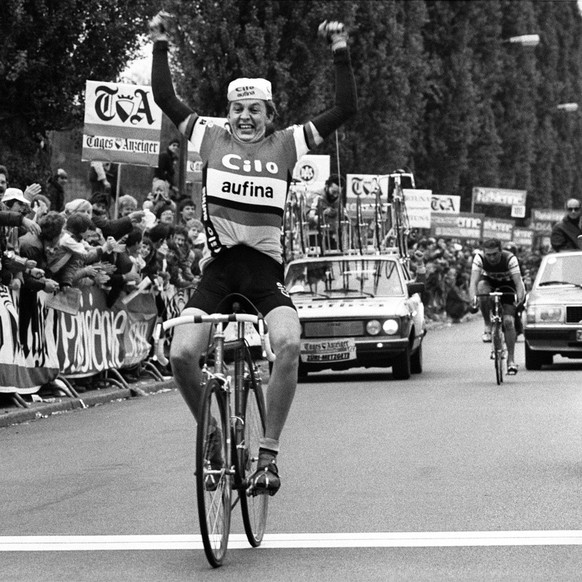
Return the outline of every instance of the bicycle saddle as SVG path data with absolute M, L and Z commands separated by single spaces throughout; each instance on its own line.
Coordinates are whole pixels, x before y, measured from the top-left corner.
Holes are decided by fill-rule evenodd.
M 218 305 L 215 311 L 219 313 L 229 314 L 234 313 L 244 313 L 261 316 L 261 314 L 253 303 L 245 296 L 239 293 L 233 293 L 226 296 Z

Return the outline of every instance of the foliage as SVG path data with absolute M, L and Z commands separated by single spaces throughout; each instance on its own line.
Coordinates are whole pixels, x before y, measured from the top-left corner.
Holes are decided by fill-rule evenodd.
M 114 80 L 138 47 L 138 36 L 144 32 L 148 15 L 153 13 L 157 4 L 149 0 L 41 0 L 3 0 L 0 6 L 0 101 L 0 159 L 11 171 L 13 182 L 35 181 L 38 175 L 47 170 L 43 155 L 30 155 L 32 151 L 42 154 L 41 143 L 46 143 L 46 133 L 50 130 L 60 130 L 82 124 L 84 87 L 87 79 Z
M 1 29 L 0 64 L 0 159 L 6 160 L 10 146 L 24 159 L 34 160 L 40 156 L 29 138 L 50 129 L 75 125 L 82 116 L 82 93 L 86 79 L 114 79 L 146 29 L 146 20 L 162 7 L 175 15 L 177 30 L 171 55 L 177 92 L 201 114 L 221 116 L 225 113 L 227 84 L 237 76 L 262 76 L 271 79 L 281 126 L 304 122 L 333 104 L 334 84 L 331 54 L 315 32 L 322 19 L 339 19 L 347 24 L 360 104 L 357 116 L 315 152 L 331 154 L 333 171 L 382 174 L 406 166 L 414 171 L 419 186 L 441 193 L 462 195 L 463 210 L 469 210 L 473 186 L 527 189 L 529 207 L 558 207 L 567 197 L 579 195 L 582 185 L 582 126 L 578 115 L 557 110 L 558 103 L 577 102 L 582 94 L 582 19 L 576 1 L 496 0 L 224 0 L 163 0 L 155 5 L 149 0 L 88 0 L 82 4 L 73 0 L 5 0 L 0 9 Z M 538 32 L 542 42 L 534 49 L 506 42 L 509 37 Z

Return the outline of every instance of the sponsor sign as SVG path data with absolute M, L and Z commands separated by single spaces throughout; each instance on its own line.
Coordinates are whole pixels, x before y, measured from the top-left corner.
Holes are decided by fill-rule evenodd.
M 362 219 L 372 219 L 374 215 L 376 195 L 379 191 L 382 202 L 382 211 L 384 215 L 386 214 L 388 193 L 388 175 L 348 174 L 346 177 L 346 210 L 350 216 L 356 217 L 357 200 L 360 200 L 362 215 Z
M 513 205 L 511 208 L 511 216 L 515 218 L 524 218 L 526 214 L 526 207 L 523 205 Z
M 419 189 L 402 189 L 409 221 L 409 227 L 414 228 L 430 229 L 431 224 L 432 191 Z
M 525 206 L 527 191 L 523 190 L 516 190 L 496 188 L 474 187 L 472 192 L 473 204 L 493 205 L 504 206 Z
M 82 161 L 97 161 L 149 166 L 157 166 L 160 146 L 160 138 L 162 119 L 162 112 L 154 101 L 151 87 L 127 84 L 92 81 L 86 81 L 85 112 L 82 154 Z
M 460 196 L 454 195 L 447 195 L 431 194 L 431 212 L 459 214 L 461 205 Z
M 507 242 L 512 241 L 512 237 L 514 225 L 514 222 L 510 220 L 495 218 L 484 218 L 483 222 L 482 237 L 483 239 L 496 238 L 503 242 Z
M 513 242 L 519 247 L 525 247 L 529 248 L 533 247 L 534 233 L 533 229 L 529 228 L 524 228 L 514 227 L 513 232 Z
M 531 213 L 531 217 L 532 221 L 558 222 L 562 219 L 565 213 L 565 210 L 543 209 L 538 209 L 534 210 L 532 209 Z
M 292 177 L 303 182 L 308 186 L 310 190 L 323 190 L 325 182 L 329 177 L 330 173 L 330 155 L 312 155 L 308 154 L 301 157 L 297 162 L 293 171 Z
M 536 234 L 544 234 L 549 235 L 554 224 L 562 219 L 565 213 L 565 210 L 545 209 L 541 209 L 533 210 L 532 208 L 531 215 L 530 227 L 534 230 Z
M 484 214 L 478 213 L 460 213 L 456 215 L 448 213 L 433 213 L 431 219 L 431 232 L 433 236 L 438 237 L 459 239 L 466 240 L 478 240 L 482 238 L 482 232 L 483 222 L 485 218 Z

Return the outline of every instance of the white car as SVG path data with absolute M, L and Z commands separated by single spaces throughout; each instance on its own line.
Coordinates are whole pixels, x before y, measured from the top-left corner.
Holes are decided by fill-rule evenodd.
M 524 315 L 525 362 L 527 370 L 538 370 L 544 365 L 552 365 L 554 354 L 569 358 L 582 358 L 582 251 L 566 251 L 547 255 L 543 259 L 530 292 L 526 299 Z
M 304 378 L 309 372 L 327 369 L 337 370 L 361 367 L 391 367 L 394 379 L 408 379 L 412 373 L 422 373 L 422 341 L 425 334 L 424 307 L 419 294 L 424 290 L 424 284 L 413 281 L 410 274 L 398 256 L 390 254 L 370 255 L 334 255 L 302 258 L 290 262 L 286 269 L 285 284 L 298 311 L 302 329 L 299 376 Z

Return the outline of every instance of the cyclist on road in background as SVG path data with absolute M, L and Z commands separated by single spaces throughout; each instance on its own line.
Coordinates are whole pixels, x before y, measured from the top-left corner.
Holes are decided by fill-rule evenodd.
M 515 296 L 503 295 L 500 300 L 503 305 L 503 325 L 508 357 L 507 364 L 507 375 L 513 375 L 517 373 L 518 367 L 515 363 L 515 349 L 516 337 L 515 320 L 516 304 L 522 303 L 525 298 L 525 291 L 517 258 L 514 254 L 506 250 L 502 250 L 501 242 L 497 239 L 486 239 L 482 246 L 482 250 L 476 252 L 473 259 L 469 289 L 469 295 L 471 303 L 475 303 L 478 294 L 486 294 L 496 290 L 504 292 L 514 292 Z M 491 342 L 491 328 L 490 313 L 491 303 L 489 297 L 480 297 L 480 308 L 484 321 L 485 328 L 482 337 L 483 342 Z
M 160 13 L 149 23 L 153 42 L 152 87 L 155 101 L 190 142 L 203 161 L 202 215 L 207 239 L 205 254 L 200 262 L 203 277 L 183 313 L 188 314 L 213 313 L 225 295 L 236 292 L 247 296 L 265 317 L 268 326 L 270 343 L 276 355 L 268 387 L 265 437 L 261 440 L 257 472 L 250 478 L 253 492 L 274 494 L 281 484 L 275 462 L 279 448 L 279 439 L 290 409 L 296 388 L 300 345 L 300 327 L 297 313 L 284 284 L 281 241 L 282 220 L 291 176 L 298 159 L 321 143 L 357 111 L 356 90 L 347 43 L 348 36 L 341 23 L 324 21 L 319 28 L 319 33 L 331 45 L 336 75 L 335 106 L 304 124 L 277 131 L 271 128 L 277 112 L 272 100 L 271 83 L 263 78 L 238 78 L 228 85 L 227 129 L 209 122 L 176 97 L 168 64 L 169 19 L 167 14 Z M 207 347 L 209 326 L 190 324 L 176 328 L 170 353 L 173 374 L 183 397 L 197 420 L 202 395 L 200 357 Z

